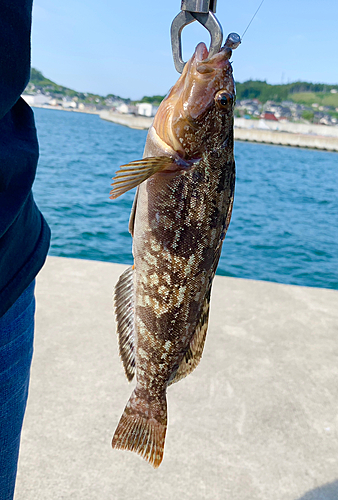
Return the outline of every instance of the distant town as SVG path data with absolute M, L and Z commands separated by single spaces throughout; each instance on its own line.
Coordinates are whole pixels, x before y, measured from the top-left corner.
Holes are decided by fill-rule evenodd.
M 313 103 L 311 106 L 290 101 L 283 101 L 279 103 L 272 101 L 268 101 L 263 104 L 258 99 L 244 99 L 236 101 L 235 116 L 250 119 L 262 119 L 274 121 L 285 122 L 311 123 L 329 125 L 338 125 L 338 107 L 320 105 L 319 103 Z M 336 94 L 337 92 L 334 88 L 331 92 Z
M 263 119 L 268 121 L 281 122 L 313 123 L 334 126 L 338 126 L 338 85 L 315 84 L 304 82 L 298 82 L 282 85 L 271 85 L 261 81 L 249 81 L 242 83 L 237 83 L 237 98 L 235 110 L 235 116 L 251 120 Z M 59 85 L 44 77 L 42 73 L 33 68 L 30 81 L 23 95 L 24 99 L 32 106 L 37 106 L 91 113 L 99 113 L 104 110 L 112 111 L 122 114 L 151 117 L 155 115 L 159 105 L 164 96 L 145 96 L 139 101 L 134 101 L 111 94 L 104 97 L 96 94 L 78 92 L 63 86 Z

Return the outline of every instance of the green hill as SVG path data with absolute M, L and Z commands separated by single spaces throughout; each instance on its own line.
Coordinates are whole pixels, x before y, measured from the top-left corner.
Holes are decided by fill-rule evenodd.
M 301 81 L 280 85 L 273 85 L 269 84 L 264 81 L 256 81 L 250 80 L 243 83 L 236 83 L 237 95 L 237 99 L 258 99 L 262 104 L 269 100 L 280 102 L 288 100 L 304 104 L 310 105 L 315 102 L 324 105 L 338 107 L 338 94 L 331 94 L 331 90 L 336 90 L 338 93 L 338 85 L 316 84 Z
M 46 94 L 52 94 L 56 97 L 66 96 L 73 97 L 77 96 L 84 99 L 86 96 L 86 94 L 77 92 L 73 90 L 63 86 L 59 85 L 52 81 L 48 79 L 39 71 L 32 67 L 31 71 L 30 80 L 26 91 L 35 90 L 39 90 Z M 93 93 L 89 95 L 94 95 Z
M 79 102 L 83 102 L 89 104 L 96 104 L 102 105 L 106 103 L 107 99 L 114 100 L 114 99 L 126 102 L 130 102 L 130 99 L 125 99 L 113 94 L 110 94 L 104 97 L 97 94 L 78 92 L 72 89 L 59 85 L 45 77 L 41 72 L 34 68 L 31 68 L 30 80 L 26 90 L 27 93 L 34 93 L 39 90 L 42 94 L 50 95 L 55 98 L 59 98 L 67 97 L 72 98 L 76 97 Z

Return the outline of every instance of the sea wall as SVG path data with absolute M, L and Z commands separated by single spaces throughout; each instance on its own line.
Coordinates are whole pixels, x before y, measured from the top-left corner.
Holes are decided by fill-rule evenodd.
M 236 128 L 255 130 L 267 130 L 291 133 L 294 134 L 300 134 L 321 136 L 338 138 L 338 126 L 330 126 L 307 123 L 297 123 L 280 121 L 262 120 L 253 120 L 242 118 L 234 118 L 234 124 Z
M 235 126 L 234 134 L 235 140 L 298 147 L 325 150 L 338 152 L 338 127 L 319 125 L 290 123 L 272 122 L 264 120 L 251 120 L 235 118 L 234 124 Z M 102 119 L 126 126 L 137 129 L 148 129 L 151 125 L 154 119 L 147 117 L 116 113 L 116 112 L 103 111 L 99 114 Z
M 135 129 L 149 129 L 153 121 L 153 117 L 140 116 L 118 113 L 104 110 L 100 112 L 100 118 L 109 121 Z
M 235 127 L 234 134 L 235 140 L 270 144 L 288 146 L 316 149 L 338 152 L 338 137 L 329 137 L 303 134 L 299 133 L 293 133 L 281 132 L 273 130 L 248 129 L 239 128 Z
M 95 114 L 99 115 L 100 111 L 92 109 L 91 109 L 87 107 L 83 109 L 73 108 L 68 108 L 56 106 L 54 106 L 46 104 L 42 105 L 36 104 L 31 104 L 29 105 L 33 108 L 40 108 L 54 110 L 72 112 L 87 114 Z

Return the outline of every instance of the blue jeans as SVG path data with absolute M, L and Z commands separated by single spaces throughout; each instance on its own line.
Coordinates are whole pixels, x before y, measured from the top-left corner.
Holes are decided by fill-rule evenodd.
M 33 350 L 34 322 L 35 303 L 34 294 L 34 281 L 6 313 L 0 319 L 0 500 L 12 500 L 14 493 L 21 432 L 28 394 L 30 368 Z

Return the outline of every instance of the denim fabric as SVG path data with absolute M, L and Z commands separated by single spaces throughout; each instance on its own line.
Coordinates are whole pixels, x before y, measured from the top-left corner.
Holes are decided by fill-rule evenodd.
M 34 281 L 28 287 L 6 313 L 0 319 L 0 500 L 13 500 L 21 432 L 28 392 L 30 368 L 33 350 L 34 322 L 35 303 L 34 294 Z
M 48 251 L 50 236 L 50 231 L 35 203 L 32 192 L 32 187 L 37 167 L 39 151 L 33 112 L 28 105 L 20 96 L 28 83 L 30 74 L 30 47 L 32 0 L 0 0 L 0 317 L 4 315 L 33 280 L 43 265 Z

